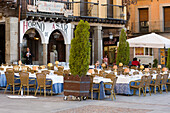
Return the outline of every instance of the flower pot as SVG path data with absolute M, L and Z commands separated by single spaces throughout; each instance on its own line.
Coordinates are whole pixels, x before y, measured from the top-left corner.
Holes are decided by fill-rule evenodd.
M 90 76 L 86 75 L 87 76 L 79 77 L 78 75 L 76 76 L 66 74 L 64 78 L 64 95 L 67 96 L 71 95 L 74 96 L 78 97 L 79 96 L 86 96 L 86 98 L 89 94 L 90 84 Z

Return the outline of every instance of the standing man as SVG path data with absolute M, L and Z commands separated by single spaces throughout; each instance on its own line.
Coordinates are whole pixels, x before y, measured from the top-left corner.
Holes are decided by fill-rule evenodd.
M 25 54 L 26 56 L 26 64 L 31 65 L 32 65 L 32 53 L 31 53 L 29 48 L 27 46 L 27 50 Z

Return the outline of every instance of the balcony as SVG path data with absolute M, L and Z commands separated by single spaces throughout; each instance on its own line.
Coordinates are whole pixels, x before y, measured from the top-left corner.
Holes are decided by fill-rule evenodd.
M 170 32 L 170 21 L 168 22 L 164 22 L 164 31 L 166 32 Z
M 69 2 L 53 0 L 40 1 L 45 6 L 49 7 L 51 5 L 51 6 L 55 6 L 51 4 L 55 4 L 59 7 L 61 6 L 59 5 L 60 3 L 62 7 L 63 6 L 62 10 L 69 11 L 69 14 L 67 15 L 64 14 L 66 13 L 56 12 L 54 10 L 56 10 L 55 7 L 53 7 L 54 11 L 54 12 L 47 10 L 43 11 L 39 8 L 38 3 L 39 5 L 39 1 L 38 0 L 35 4 L 33 1 L 35 0 L 30 0 L 30 3 L 29 0 L 22 0 L 22 15 L 22 16 L 31 20 L 33 16 L 34 21 L 36 19 L 42 18 L 49 19 L 46 21 L 52 20 L 56 21 L 60 20 L 69 22 L 74 21 L 78 21 L 81 19 L 91 22 L 103 23 L 124 24 L 126 23 L 126 20 L 124 18 L 125 14 L 123 14 L 123 6 L 113 5 L 106 4 L 102 4 L 102 5 L 97 2 L 98 3 L 92 2 L 84 2 L 80 1 L 76 2 Z M 26 4 L 25 7 L 23 4 Z
M 130 33 L 142 33 L 157 32 L 170 32 L 170 22 L 158 21 L 149 21 L 147 22 L 132 22 L 130 25 Z

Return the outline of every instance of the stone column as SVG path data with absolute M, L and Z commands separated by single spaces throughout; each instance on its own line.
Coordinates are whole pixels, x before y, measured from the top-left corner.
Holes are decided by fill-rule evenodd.
M 66 62 L 70 62 L 69 61 L 70 52 L 71 44 L 66 44 Z
M 18 18 L 14 17 L 7 17 L 5 21 L 5 59 L 6 63 L 10 63 L 18 61 L 18 51 L 19 53 L 18 48 Z
M 47 44 L 45 42 L 43 45 L 43 64 L 46 65 L 47 63 Z
M 100 26 L 98 26 L 94 28 L 94 61 L 95 63 L 98 59 L 100 63 L 102 63 L 103 53 L 102 49 L 103 51 L 102 41 L 102 27 Z
M 72 24 L 71 27 L 71 41 L 74 37 L 74 31 L 75 25 Z

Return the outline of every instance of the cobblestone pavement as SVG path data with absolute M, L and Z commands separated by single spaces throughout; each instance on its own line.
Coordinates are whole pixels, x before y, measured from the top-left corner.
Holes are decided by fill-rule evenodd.
M 12 95 L 9 91 L 5 94 L 3 94 L 3 90 L 0 90 L 0 113 L 45 113 L 49 112 L 54 113 L 170 113 L 170 92 L 167 94 L 166 92 L 154 94 L 153 93 L 151 97 L 147 93 L 146 97 L 140 96 L 142 97 L 136 96 L 116 95 L 117 99 L 113 101 L 111 99 L 107 98 L 103 100 L 93 100 L 77 101 L 73 100 L 65 101 L 63 99 L 63 95 L 61 94 L 52 96 L 48 96 L 46 97 L 40 96 L 39 95 L 37 99 L 11 99 L 6 96 Z

